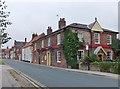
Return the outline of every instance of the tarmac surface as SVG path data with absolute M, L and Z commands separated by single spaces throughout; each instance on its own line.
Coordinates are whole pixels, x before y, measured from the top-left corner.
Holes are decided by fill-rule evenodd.
M 62 68 L 47 66 L 33 64 L 22 62 L 11 60 L 4 60 L 7 64 L 16 69 L 24 73 L 35 80 L 49 87 L 62 87 L 60 86 L 65 87 L 118 87 L 118 75 L 116 74 L 106 73 L 90 71 L 85 71 L 72 69 Z

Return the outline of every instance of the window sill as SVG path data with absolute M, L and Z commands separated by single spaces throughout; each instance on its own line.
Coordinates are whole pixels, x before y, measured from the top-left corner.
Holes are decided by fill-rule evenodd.
M 57 45 L 60 45 L 62 43 L 57 43 Z
M 101 44 L 99 43 L 94 43 L 97 44 Z
M 57 61 L 57 63 L 61 63 L 61 61 Z
M 111 45 L 113 43 L 107 43 L 107 45 Z

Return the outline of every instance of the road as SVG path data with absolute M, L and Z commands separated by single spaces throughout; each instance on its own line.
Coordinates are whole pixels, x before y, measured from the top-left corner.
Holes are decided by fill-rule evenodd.
M 65 70 L 57 69 L 36 65 L 22 62 L 11 60 L 4 60 L 4 62 L 5 62 L 12 67 L 24 73 L 35 80 L 49 87 L 118 87 L 118 80 L 116 79 L 109 78 L 102 76 L 100 76 L 89 74 L 80 73 L 67 71 Z

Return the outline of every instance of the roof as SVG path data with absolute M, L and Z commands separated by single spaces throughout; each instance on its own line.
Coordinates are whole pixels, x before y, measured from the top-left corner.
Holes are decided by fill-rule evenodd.
M 105 54 L 106 56 L 107 54 L 104 49 L 100 46 L 99 46 L 94 50 L 94 54 L 98 54 L 98 53 L 101 49 Z
M 73 23 L 67 26 L 79 28 L 90 30 L 91 30 L 94 25 L 96 21 L 88 25 L 85 24 Z M 105 32 L 113 32 L 118 34 L 118 32 L 114 31 L 108 29 L 102 28 Z
M 73 27 L 82 28 L 86 29 L 89 29 L 87 25 L 85 24 L 73 23 L 67 26 Z
M 15 41 L 14 45 L 17 46 L 23 46 L 25 43 L 26 42 L 16 41 Z
M 41 34 L 35 37 L 29 42 L 26 43 L 24 47 L 24 48 L 32 45 L 33 43 L 34 42 L 45 35 L 44 33 Z

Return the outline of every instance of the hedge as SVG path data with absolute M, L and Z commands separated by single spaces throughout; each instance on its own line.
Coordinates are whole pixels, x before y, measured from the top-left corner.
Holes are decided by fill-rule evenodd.
M 120 74 L 120 62 L 94 62 L 90 64 L 95 65 L 99 67 L 101 72 L 106 72 L 111 73 Z

